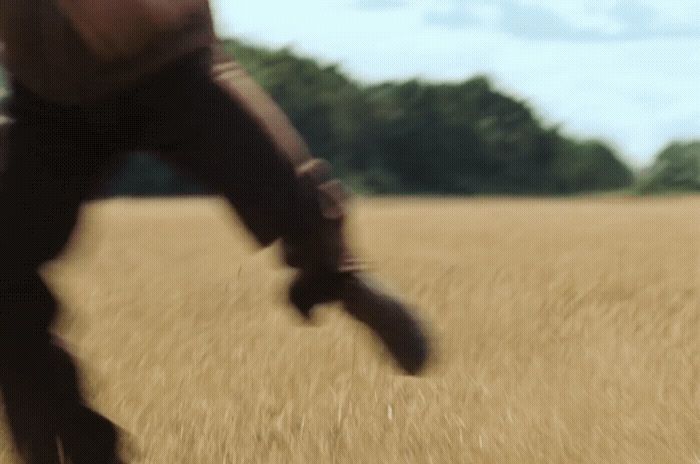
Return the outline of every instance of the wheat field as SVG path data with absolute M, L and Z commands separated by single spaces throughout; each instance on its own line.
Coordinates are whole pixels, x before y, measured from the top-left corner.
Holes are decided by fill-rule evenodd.
M 402 377 L 374 338 L 333 306 L 320 309 L 312 325 L 302 322 L 285 302 L 284 288 L 292 274 L 279 264 L 276 247 L 258 251 L 222 201 L 215 199 L 161 200 L 112 200 L 86 205 L 78 232 L 65 254 L 41 270 L 65 307 L 57 329 L 80 359 L 91 403 L 131 433 L 127 440 L 134 463 L 700 463 L 700 197 L 654 199 L 594 198 L 558 200 L 487 199 L 358 199 L 353 205 L 352 238 L 375 273 L 418 305 L 420 316 L 430 324 L 436 357 L 423 378 Z M 5 429 L 0 424 L 0 463 L 16 462 Z

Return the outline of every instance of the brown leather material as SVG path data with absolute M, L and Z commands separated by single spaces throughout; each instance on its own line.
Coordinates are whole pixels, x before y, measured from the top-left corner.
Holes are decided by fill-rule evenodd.
M 311 151 L 302 137 L 282 110 L 257 82 L 252 78 L 240 64 L 223 50 L 221 46 L 215 46 L 214 51 L 212 73 L 214 80 L 262 126 L 281 152 L 298 168 L 313 158 Z
M 337 301 L 342 302 L 344 309 L 354 318 L 365 325 L 381 340 L 399 366 L 407 373 L 413 375 L 419 374 L 425 367 L 430 357 L 430 347 L 426 329 L 414 310 L 396 296 L 388 292 L 362 272 L 339 272 L 314 275 L 302 272 L 292 283 L 289 294 L 290 301 L 304 318 L 311 318 L 313 310 L 317 305 Z
M 330 166 L 326 161 L 310 160 L 296 169 L 300 186 L 306 197 L 308 226 L 306 233 L 282 238 L 285 261 L 288 265 L 301 269 L 305 272 L 315 274 L 353 269 L 357 268 L 357 263 L 349 249 L 345 236 L 346 207 L 347 193 L 338 180 L 330 178 Z
M 104 55 L 115 55 L 108 59 L 89 45 L 84 36 L 86 27 L 72 23 L 67 14 L 61 10 L 55 0 L 0 0 L 0 41 L 4 43 L 3 63 L 13 78 L 37 95 L 49 101 L 65 104 L 88 105 L 137 85 L 143 79 L 156 73 L 178 59 L 199 49 L 211 47 L 215 39 L 213 20 L 207 3 L 194 13 L 188 13 L 183 21 L 176 27 L 150 27 L 146 22 L 126 20 L 121 25 L 131 32 L 122 36 L 123 43 L 109 51 L 109 42 L 102 45 Z M 128 10 L 124 9 L 119 11 L 122 18 L 131 14 Z M 117 6 L 123 2 L 112 1 Z M 129 41 L 136 42 L 130 46 Z M 132 52 L 127 52 L 133 46 Z
M 136 55 L 157 39 L 159 35 L 171 30 L 177 30 L 184 26 L 190 16 L 208 11 L 208 0 L 122 0 L 118 2 L 111 0 L 55 0 L 59 7 L 91 50 L 100 58 L 109 61 L 131 57 Z
M 398 298 L 382 288 L 379 284 L 363 273 L 351 273 L 343 280 L 341 292 L 341 300 L 346 311 L 353 317 L 367 326 L 382 342 L 389 351 L 394 359 L 405 372 L 411 375 L 416 375 L 425 369 L 431 355 L 431 349 L 426 328 L 417 315 L 416 311 Z
M 344 218 L 346 214 L 345 205 L 347 202 L 349 195 L 342 182 L 336 179 L 334 179 L 318 185 L 318 187 L 322 213 L 325 219 L 332 220 L 340 220 Z
M 217 83 L 262 127 L 277 148 L 278 152 L 293 163 L 306 198 L 304 216 L 309 224 L 302 235 L 282 237 L 285 261 L 290 266 L 308 270 L 312 269 L 345 270 L 360 269 L 359 261 L 354 258 L 347 245 L 343 228 L 347 214 L 348 193 L 339 180 L 331 178 L 331 165 L 324 160 L 313 158 L 307 144 L 278 105 L 235 60 L 224 52 L 221 47 L 215 47 L 212 74 Z
M 350 195 L 339 180 L 331 178 L 331 171 L 330 164 L 324 160 L 316 159 L 312 159 L 297 167 L 297 172 L 300 177 L 306 178 L 314 185 L 318 192 L 319 202 L 322 214 L 324 218 L 332 221 L 342 221 L 346 215 L 345 206 Z

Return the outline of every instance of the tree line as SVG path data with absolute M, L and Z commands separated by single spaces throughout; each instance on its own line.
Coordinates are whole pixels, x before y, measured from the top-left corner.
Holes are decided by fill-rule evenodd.
M 349 78 L 335 65 L 323 65 L 314 60 L 298 56 L 290 49 L 271 50 L 228 39 L 225 43 L 226 48 L 278 102 L 311 146 L 312 152 L 329 160 L 341 177 L 345 179 L 357 190 L 373 193 L 409 194 L 562 194 L 626 188 L 633 182 L 633 173 L 605 142 L 594 140 L 579 140 L 563 134 L 559 127 L 545 125 L 525 102 L 498 91 L 486 76 L 477 76 L 459 83 L 432 83 L 415 79 L 371 85 L 364 85 Z
M 349 78 L 335 63 L 329 65 L 298 55 L 288 48 L 273 50 L 229 38 L 223 46 L 269 93 L 285 112 L 309 144 L 314 154 L 331 162 L 337 175 L 358 192 L 370 194 L 440 194 L 455 195 L 488 194 L 566 195 L 587 192 L 619 190 L 647 193 L 670 190 L 700 190 L 700 142 L 673 143 L 660 154 L 652 167 L 637 176 L 608 143 L 594 139 L 581 140 L 565 133 L 559 126 L 546 124 L 526 102 L 497 90 L 487 76 L 476 76 L 458 83 L 429 82 L 417 79 L 368 85 Z M 173 171 L 166 165 L 147 154 L 137 154 L 131 157 L 107 188 L 108 195 L 192 194 L 205 193 L 205 189 Z

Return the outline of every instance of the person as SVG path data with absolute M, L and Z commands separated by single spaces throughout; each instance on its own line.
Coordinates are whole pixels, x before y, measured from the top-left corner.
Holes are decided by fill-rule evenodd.
M 325 162 L 315 159 L 284 114 L 233 59 L 222 53 L 216 42 L 208 0 L 0 0 L 0 39 L 4 44 L 4 63 L 12 82 L 7 110 L 12 122 L 0 128 L 3 156 L 0 186 L 0 389 L 9 426 L 21 457 L 32 464 L 59 462 L 60 455 L 71 463 L 123 463 L 119 455 L 119 433 L 114 424 L 87 405 L 75 361 L 50 329 L 57 314 L 57 301 L 36 270 L 41 264 L 59 255 L 70 236 L 82 205 L 126 152 L 151 151 L 225 196 L 261 247 L 281 239 L 286 263 L 298 271 L 288 293 L 292 305 L 308 318 L 317 304 L 339 301 L 350 314 L 371 328 L 407 373 L 417 374 L 425 364 L 430 350 L 424 328 L 411 308 L 372 281 L 347 246 L 344 231 L 346 213 L 344 192 Z

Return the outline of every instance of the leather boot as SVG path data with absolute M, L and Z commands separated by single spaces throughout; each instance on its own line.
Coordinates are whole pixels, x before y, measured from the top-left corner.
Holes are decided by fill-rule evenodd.
M 311 275 L 302 272 L 292 284 L 289 295 L 292 303 L 305 317 L 309 318 L 314 307 L 319 304 L 338 301 L 342 302 L 344 309 L 353 317 L 367 326 L 384 344 L 400 367 L 408 374 L 416 375 L 425 367 L 430 353 L 428 338 L 423 325 L 415 315 L 415 311 L 395 295 L 390 294 L 364 272 L 351 271 Z
M 353 255 L 349 249 L 344 231 L 347 195 L 341 184 L 330 177 L 330 166 L 321 160 L 310 160 L 297 168 L 301 190 L 305 192 L 308 207 L 307 218 L 311 223 L 306 233 L 283 239 L 286 264 L 301 270 L 289 289 L 290 300 L 304 317 L 309 318 L 314 307 L 319 304 L 340 301 L 350 315 L 370 328 L 383 342 L 399 365 L 409 374 L 416 374 L 425 366 L 429 352 L 428 341 L 424 329 L 411 308 L 396 296 L 390 294 L 365 273 L 361 264 Z

